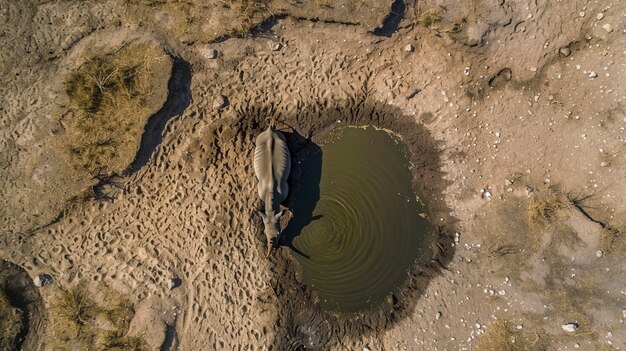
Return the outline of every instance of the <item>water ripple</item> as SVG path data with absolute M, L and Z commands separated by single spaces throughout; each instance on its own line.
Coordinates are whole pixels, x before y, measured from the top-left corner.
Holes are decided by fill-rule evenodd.
M 342 312 L 355 312 L 370 309 L 380 304 L 391 291 L 406 279 L 408 269 L 424 250 L 426 241 L 433 238 L 432 226 L 418 214 L 424 211 L 421 204 L 417 201 L 411 185 L 411 176 L 404 146 L 387 133 L 373 128 L 346 128 L 341 138 L 333 143 L 323 147 L 322 169 L 319 187 L 320 195 L 313 214 L 321 217 L 307 225 L 294 242 L 301 251 L 307 253 L 308 258 L 297 255 L 303 269 L 305 282 L 315 289 L 324 308 Z

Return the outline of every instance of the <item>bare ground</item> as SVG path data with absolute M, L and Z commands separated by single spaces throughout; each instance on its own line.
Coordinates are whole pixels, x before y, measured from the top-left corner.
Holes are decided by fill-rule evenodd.
M 374 35 L 390 15 L 391 6 L 329 11 L 326 4 L 295 6 L 271 1 L 244 19 L 221 2 L 185 7 L 178 3 L 149 6 L 136 1 L 130 10 L 116 2 L 64 1 L 1 2 L 3 34 L 8 44 L 2 49 L 1 166 L 2 223 L 0 257 L 23 267 L 32 277 L 42 272 L 51 274 L 56 285 L 86 284 L 96 287 L 101 281 L 129 298 L 138 307 L 129 333 L 145 336 L 150 349 L 317 349 L 452 350 L 489 349 L 495 319 L 514 327 L 499 349 L 626 349 L 624 321 L 624 235 L 625 217 L 624 114 L 624 4 L 608 1 L 575 1 L 542 3 L 519 1 L 406 1 L 398 31 L 390 37 Z M 433 247 L 433 259 L 415 266 L 405 285 L 394 292 L 399 303 L 360 317 L 342 318 L 320 311 L 300 281 L 296 262 L 286 248 L 267 261 L 259 222 L 251 213 L 258 205 L 251 165 L 253 139 L 271 114 L 303 136 L 288 140 L 296 155 L 309 138 L 319 142 L 336 125 L 371 123 L 398 132 L 411 148 L 416 184 L 428 203 L 432 222 L 441 229 L 440 245 Z M 57 120 L 64 79 L 94 43 L 109 49 L 134 37 L 160 45 L 185 67 L 171 84 L 162 139 L 147 163 L 95 187 L 95 198 L 68 203 L 99 181 L 72 170 L 56 141 L 65 135 Z M 551 193 L 561 203 L 553 213 L 540 206 L 540 221 L 528 210 Z M 238 26 L 264 24 L 254 35 L 238 36 Z M 172 94 L 172 87 L 187 87 L 191 96 Z M 51 286 L 40 288 L 44 302 L 52 298 Z M 560 326 L 576 322 L 580 327 L 570 334 Z M 170 291 L 169 281 L 180 277 L 183 285 Z M 218 50 L 218 59 L 206 58 L 209 48 Z M 202 13 L 214 14 L 204 22 L 198 20 Z M 219 109 L 220 96 L 226 97 L 227 106 Z M 44 344 L 42 334 L 30 336 Z M 606 246 L 607 230 L 614 240 Z M 424 13 L 437 14 L 427 22 Z

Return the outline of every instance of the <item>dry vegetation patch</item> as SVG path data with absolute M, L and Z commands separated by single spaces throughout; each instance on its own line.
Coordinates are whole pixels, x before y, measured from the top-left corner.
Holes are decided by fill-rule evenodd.
M 167 79 L 171 70 L 171 59 L 159 46 L 144 44 L 136 46 L 126 46 L 111 54 L 89 58 L 67 79 L 65 87 L 68 98 L 68 111 L 62 118 L 66 130 L 65 139 L 72 163 L 76 169 L 86 171 L 93 175 L 106 176 L 122 172 L 132 162 L 139 146 L 144 127 L 150 116 L 159 110 L 167 98 Z
M 527 211 L 529 222 L 535 229 L 541 228 L 558 220 L 567 218 L 567 210 L 571 208 L 571 203 L 564 197 L 559 195 L 553 191 L 548 190 L 532 197 L 529 203 Z
M 146 350 L 146 342 L 140 337 L 127 335 L 130 324 L 135 312 L 131 302 L 101 283 L 93 299 L 91 292 L 85 287 L 81 285 L 69 288 L 60 288 L 52 297 L 49 310 L 50 328 L 50 334 L 54 350 L 81 349 L 128 351 L 137 351 Z
M 518 351 L 539 350 L 543 350 L 543 344 L 541 336 L 539 333 L 517 330 L 513 324 L 504 320 L 496 320 L 487 326 L 485 334 L 480 338 L 475 346 L 475 350 L 480 351 Z
M 270 9 L 270 0 L 129 0 L 118 0 L 128 17 L 130 21 L 150 24 L 156 28 L 164 28 L 171 35 L 184 42 L 203 41 L 212 41 L 225 35 L 245 34 L 269 17 L 275 15 Z
M 17 339 L 22 329 L 22 311 L 12 305 L 9 297 L 5 291 L 0 287 L 0 349 L 5 350 L 10 350 L 15 348 L 16 346 Z

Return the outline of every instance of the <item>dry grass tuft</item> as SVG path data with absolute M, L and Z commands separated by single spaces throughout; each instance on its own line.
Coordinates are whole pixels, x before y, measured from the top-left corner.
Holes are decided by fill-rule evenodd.
M 86 329 L 90 329 L 95 321 L 96 316 L 100 311 L 94 301 L 89 297 L 86 289 L 80 285 L 76 287 L 67 289 L 61 288 L 54 298 L 49 312 L 49 316 L 52 324 L 58 333 L 59 340 L 67 340 L 78 339 L 85 333 L 81 333 Z
M 10 350 L 16 347 L 17 338 L 22 329 L 22 311 L 16 308 L 12 305 L 9 297 L 4 290 L 0 287 L 0 349 L 5 350 Z
M 479 339 L 474 349 L 478 351 L 518 351 L 541 350 L 543 342 L 540 335 L 536 333 L 517 331 L 510 322 L 502 320 L 496 320 L 487 326 L 485 334 Z
M 559 196 L 550 190 L 547 193 L 533 197 L 530 201 L 528 207 L 527 212 L 530 225 L 536 228 L 545 226 L 559 219 L 567 218 L 566 211 L 572 205 L 561 196 Z
M 228 6 L 234 13 L 238 21 L 238 25 L 231 29 L 232 32 L 243 33 L 248 33 L 260 22 L 259 15 L 260 13 L 267 12 L 267 8 L 268 0 L 229 0 Z
M 98 350 L 117 351 L 142 351 L 147 349 L 146 343 L 144 339 L 138 337 L 126 336 L 117 331 L 109 331 L 101 334 L 96 343 L 96 347 Z
M 171 69 L 171 61 L 160 47 L 147 45 L 125 47 L 112 54 L 90 58 L 66 80 L 66 89 L 69 111 L 62 120 L 66 126 L 68 147 L 73 165 L 78 169 L 86 170 L 93 175 L 106 176 L 122 172 L 132 161 L 138 148 L 143 129 L 150 115 L 156 112 L 165 99 L 167 81 L 163 81 L 163 62 Z M 161 93 L 157 103 L 154 98 L 159 91 L 165 91 Z
M 626 253 L 626 227 L 616 227 L 608 226 L 601 232 L 600 239 L 600 250 L 608 254 L 622 254 Z
M 420 15 L 417 23 L 427 28 L 431 29 L 435 28 L 436 24 L 440 22 L 442 18 L 440 12 L 437 10 L 428 10 Z
M 141 351 L 147 349 L 145 341 L 141 338 L 127 335 L 130 324 L 135 312 L 131 303 L 121 295 L 110 289 L 105 285 L 101 284 L 98 288 L 98 293 L 93 296 L 107 305 L 105 306 L 99 305 L 90 295 L 86 288 L 82 286 L 59 290 L 52 300 L 49 314 L 52 338 L 55 342 L 53 346 L 59 349 L 80 349 L 84 347 L 98 351 L 102 350 L 125 351 Z

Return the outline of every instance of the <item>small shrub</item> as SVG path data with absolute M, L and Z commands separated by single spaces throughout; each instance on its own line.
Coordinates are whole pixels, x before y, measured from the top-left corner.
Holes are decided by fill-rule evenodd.
M 100 284 L 92 298 L 86 288 L 82 286 L 59 290 L 52 300 L 49 314 L 52 337 L 54 341 L 53 349 L 81 349 L 85 347 L 98 351 L 142 351 L 147 349 L 144 338 L 127 335 L 131 321 L 134 316 L 135 312 L 131 302 L 104 284 Z
M 437 10 L 428 10 L 420 15 L 418 22 L 421 25 L 427 28 L 432 29 L 437 23 L 441 21 L 441 15 L 439 11 Z
M 144 339 L 139 337 L 125 336 L 118 331 L 108 331 L 110 332 L 105 332 L 101 335 L 96 344 L 96 349 L 100 350 L 115 351 L 143 351 L 147 349 L 147 347 Z
M 93 300 L 89 297 L 86 289 L 81 286 L 65 289 L 61 288 L 53 299 L 50 310 L 50 320 L 59 334 L 58 337 L 63 340 L 68 340 L 74 338 L 78 339 L 83 329 L 94 322 L 96 317 L 99 312 L 99 309 Z
M 565 210 L 569 208 L 570 204 L 564 200 L 564 199 L 553 192 L 549 191 L 548 193 L 541 195 L 537 195 L 530 200 L 527 212 L 529 221 L 530 224 L 535 227 L 542 227 L 556 220 L 565 218 Z
M 626 227 L 616 227 L 608 226 L 601 232 L 600 241 L 600 250 L 608 254 L 615 254 L 613 253 L 621 254 L 626 253 Z
M 473 349 L 479 351 L 520 351 L 543 350 L 545 342 L 543 332 L 538 333 L 526 331 L 524 332 L 516 330 L 514 326 L 510 322 L 502 320 L 497 320 L 487 325 L 485 334 L 478 339 L 477 343 Z
M 132 161 L 137 150 L 147 119 L 161 106 L 165 99 L 167 82 L 162 79 L 163 72 L 154 68 L 165 62 L 162 68 L 167 69 L 171 63 L 161 47 L 143 45 L 123 48 L 115 53 L 99 57 L 90 58 L 69 77 L 65 85 L 68 101 L 68 112 L 62 119 L 66 126 L 66 139 L 71 161 L 76 168 L 85 170 L 91 174 L 106 176 L 123 171 Z

